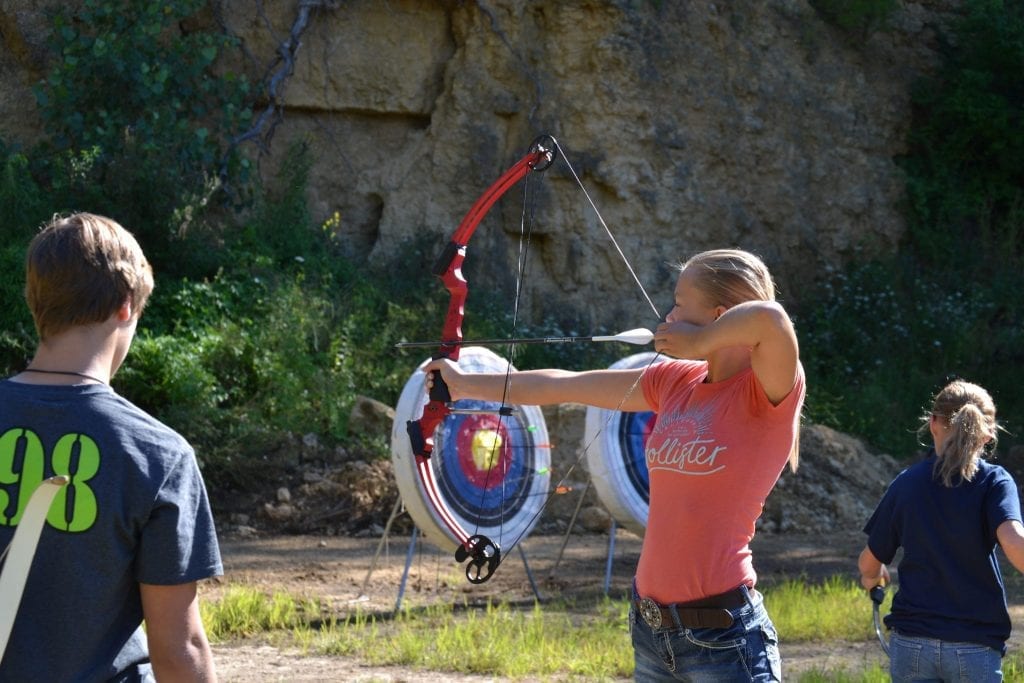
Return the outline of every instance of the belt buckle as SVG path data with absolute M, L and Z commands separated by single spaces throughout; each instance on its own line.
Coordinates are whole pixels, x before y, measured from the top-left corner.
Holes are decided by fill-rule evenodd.
M 657 629 L 662 626 L 662 614 L 660 606 L 651 598 L 645 597 L 639 601 L 638 606 L 641 616 L 650 628 Z

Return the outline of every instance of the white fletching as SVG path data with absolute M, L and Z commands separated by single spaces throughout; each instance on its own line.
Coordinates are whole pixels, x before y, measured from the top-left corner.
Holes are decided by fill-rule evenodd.
M 612 341 L 621 342 L 638 345 L 645 345 L 651 343 L 653 339 L 653 334 L 650 330 L 643 328 L 637 328 L 613 335 L 603 336 L 595 336 L 591 338 L 594 342 Z

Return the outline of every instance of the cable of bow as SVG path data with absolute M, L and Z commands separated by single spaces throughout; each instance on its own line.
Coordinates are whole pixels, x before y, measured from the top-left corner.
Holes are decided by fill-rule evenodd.
M 462 328 L 469 285 L 461 272 L 468 243 L 481 221 L 499 198 L 531 172 L 546 170 L 554 162 L 557 152 L 557 144 L 551 136 L 541 136 L 532 143 L 527 154 L 501 175 L 476 201 L 465 215 L 431 270 L 442 282 L 449 293 L 450 298 L 439 347 L 432 357 L 458 361 L 463 336 Z M 432 384 L 421 417 L 407 422 L 407 429 L 419 476 L 430 504 L 435 510 L 439 519 L 458 541 L 455 558 L 458 563 L 467 562 L 466 577 L 472 583 L 482 583 L 489 579 L 501 561 L 501 550 L 497 543 L 483 534 L 467 532 L 455 517 L 440 492 L 430 461 L 433 452 L 435 430 L 451 412 L 451 396 L 439 373 L 432 372 Z M 499 414 L 511 414 L 511 410 L 503 405 Z

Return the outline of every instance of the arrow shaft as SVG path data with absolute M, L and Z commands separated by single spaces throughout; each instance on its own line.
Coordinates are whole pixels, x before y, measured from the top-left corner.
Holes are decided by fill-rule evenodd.
M 614 335 L 546 337 L 528 338 L 501 338 L 432 342 L 400 342 L 395 344 L 395 348 L 432 347 L 436 346 L 449 347 L 472 345 L 530 344 L 572 343 L 579 342 L 606 342 L 610 341 L 641 345 L 650 343 L 653 338 L 652 332 L 645 329 L 634 329 Z
M 432 342 L 400 342 L 395 344 L 395 348 L 406 348 L 448 346 L 518 344 L 567 343 L 593 341 L 607 341 L 613 339 L 609 337 L 601 339 L 593 337 L 540 337 L 538 338 L 500 338 L 469 340 Z

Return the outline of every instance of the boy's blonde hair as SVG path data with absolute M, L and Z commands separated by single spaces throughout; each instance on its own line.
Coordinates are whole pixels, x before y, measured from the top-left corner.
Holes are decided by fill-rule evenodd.
M 99 323 L 107 320 L 127 301 L 131 301 L 133 313 L 137 316 L 142 312 L 154 287 L 152 270 L 135 238 L 116 222 L 108 218 L 88 213 L 78 213 L 66 217 L 56 216 L 35 237 L 30 244 L 26 256 L 26 279 L 25 294 L 40 340 L 44 341 L 73 327 Z

